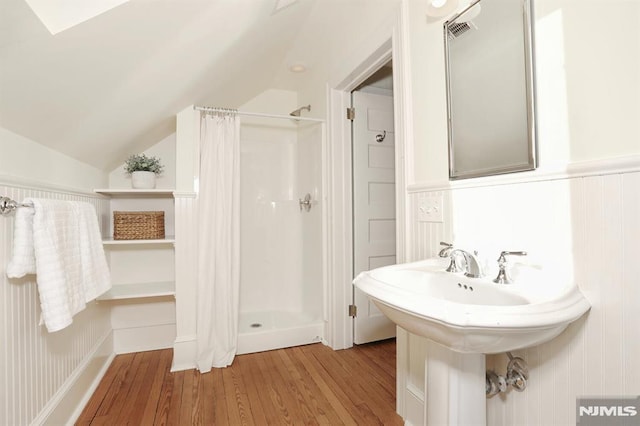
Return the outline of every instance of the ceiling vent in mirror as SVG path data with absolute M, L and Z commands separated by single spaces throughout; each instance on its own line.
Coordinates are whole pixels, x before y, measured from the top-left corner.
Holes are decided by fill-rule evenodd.
M 448 32 L 447 30 L 449 40 L 455 39 L 459 37 L 468 31 L 474 29 L 478 28 L 470 21 L 466 22 L 453 22 L 447 25 Z

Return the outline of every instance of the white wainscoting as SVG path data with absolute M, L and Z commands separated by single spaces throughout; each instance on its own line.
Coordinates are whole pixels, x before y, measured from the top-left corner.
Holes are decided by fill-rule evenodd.
M 86 309 L 75 316 L 73 324 L 57 333 L 49 333 L 40 324 L 40 310 L 35 275 L 16 280 L 6 278 L 6 268 L 12 252 L 13 224 L 13 215 L 0 218 L 0 425 L 57 424 L 68 422 L 78 415 L 86 399 L 111 360 L 112 347 L 109 308 L 96 302 L 89 303 Z M 19 201 L 27 197 L 83 201 L 92 203 L 96 208 L 101 225 L 104 231 L 109 212 L 108 200 L 94 195 L 62 190 L 38 188 L 33 184 L 4 183 L 0 180 L 0 194 Z
M 411 189 L 409 197 L 411 232 L 410 261 L 437 255 L 440 241 L 453 241 L 468 248 L 478 248 L 492 266 L 500 250 L 524 250 L 529 251 L 528 262 L 550 265 L 569 277 L 573 276 L 592 306 L 591 311 L 551 342 L 515 353 L 527 361 L 531 372 L 528 387 L 523 393 L 513 392 L 487 400 L 487 425 L 570 425 L 576 422 L 576 397 L 640 395 L 640 342 L 638 331 L 640 320 L 640 173 L 636 160 L 634 167 L 621 169 L 607 166 L 603 172 L 532 181 L 455 187 L 451 188 Z M 413 401 L 423 393 L 428 376 L 420 362 L 426 351 L 415 336 L 408 336 L 408 352 L 399 356 L 399 367 L 404 368 L 400 399 Z M 443 196 L 445 220 L 441 223 L 418 222 L 417 210 L 423 197 Z M 487 366 L 503 374 L 507 363 L 506 355 L 488 356 Z M 419 409 L 408 410 L 415 414 L 407 420 L 409 424 L 423 424 Z

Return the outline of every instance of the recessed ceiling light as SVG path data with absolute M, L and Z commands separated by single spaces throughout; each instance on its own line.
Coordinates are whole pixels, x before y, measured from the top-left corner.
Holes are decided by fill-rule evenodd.
M 428 16 L 437 18 L 446 16 L 454 12 L 458 4 L 458 0 L 429 0 L 427 8 L 427 14 Z
M 306 66 L 302 64 L 298 63 L 290 65 L 289 70 L 292 72 L 297 73 L 301 73 L 306 71 Z

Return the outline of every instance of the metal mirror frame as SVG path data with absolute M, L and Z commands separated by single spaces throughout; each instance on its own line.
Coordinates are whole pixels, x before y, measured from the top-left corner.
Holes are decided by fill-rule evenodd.
M 525 78 L 527 113 L 528 153 L 528 165 L 506 165 L 483 171 L 454 172 L 455 165 L 454 148 L 454 142 L 452 137 L 451 94 L 450 64 L 448 40 L 448 26 L 482 0 L 475 0 L 468 7 L 448 20 L 443 24 L 444 36 L 447 103 L 448 154 L 449 158 L 449 180 L 455 180 L 535 170 L 538 165 L 537 144 L 535 83 L 534 46 L 533 0 L 522 0 L 522 13 L 524 36 Z

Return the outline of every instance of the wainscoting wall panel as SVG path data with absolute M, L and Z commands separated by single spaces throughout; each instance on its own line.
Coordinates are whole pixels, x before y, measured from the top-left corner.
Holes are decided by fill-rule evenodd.
M 92 301 L 86 309 L 76 316 L 72 325 L 56 333 L 48 333 L 40 321 L 40 307 L 35 276 L 28 276 L 22 279 L 7 279 L 6 270 L 12 251 L 14 215 L 0 216 L 0 425 L 23 425 L 39 423 L 55 410 L 56 403 L 62 399 L 92 355 L 111 333 L 109 308 Z M 102 229 L 108 226 L 108 200 L 93 195 L 32 187 L 0 182 L 0 194 L 19 201 L 27 197 L 83 201 L 90 202 L 95 206 Z
M 515 352 L 527 361 L 530 369 L 530 381 L 524 393 L 513 392 L 487 400 L 487 425 L 567 425 L 576 423 L 576 399 L 582 396 L 632 396 L 640 394 L 640 340 L 637 333 L 640 320 L 640 200 L 640 172 L 636 170 L 607 171 L 532 181 L 490 185 L 462 186 L 449 189 L 412 188 L 409 196 L 412 230 L 411 261 L 437 255 L 439 241 L 453 241 L 467 248 L 478 247 L 492 269 L 500 250 L 528 250 L 530 255 L 525 259 L 510 259 L 552 267 L 568 279 L 575 279 L 592 306 L 590 312 L 572 325 L 559 337 L 546 344 Z M 444 199 L 444 223 L 420 222 L 417 214 L 420 198 L 439 195 Z M 407 394 L 418 395 L 429 375 L 422 366 L 407 362 Z M 487 366 L 503 375 L 508 360 L 506 355 L 487 356 Z M 419 359 L 419 353 L 410 355 Z

